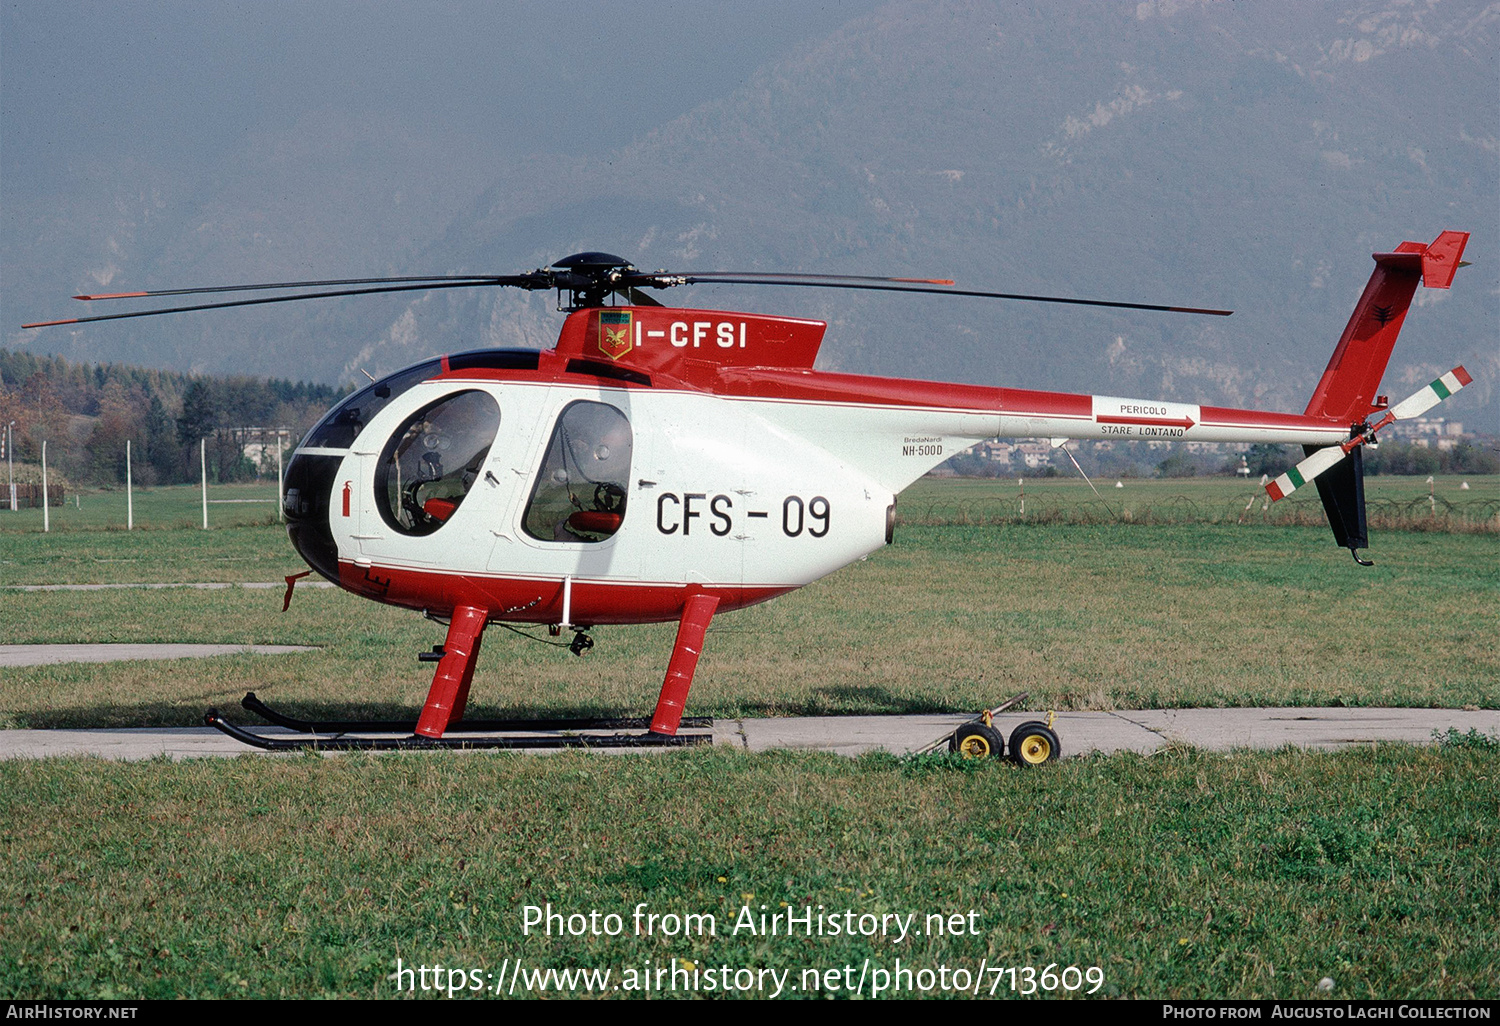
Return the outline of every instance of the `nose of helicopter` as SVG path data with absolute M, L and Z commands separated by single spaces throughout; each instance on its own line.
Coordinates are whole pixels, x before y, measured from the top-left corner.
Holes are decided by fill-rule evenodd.
M 331 520 L 332 493 L 342 460 L 340 456 L 296 452 L 287 466 L 282 503 L 291 542 L 307 564 L 328 580 L 337 583 L 339 576 L 337 547 L 333 536 Z
M 335 584 L 339 582 L 338 553 L 331 522 L 335 485 L 344 460 L 356 438 L 383 407 L 417 383 L 433 376 L 445 366 L 442 359 L 430 359 L 397 371 L 352 394 L 335 406 L 312 428 L 292 456 L 285 473 L 282 503 L 292 544 L 310 567 Z

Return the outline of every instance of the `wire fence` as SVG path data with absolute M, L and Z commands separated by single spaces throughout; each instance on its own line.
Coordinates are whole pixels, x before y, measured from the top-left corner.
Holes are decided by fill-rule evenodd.
M 45 520 L 39 499 L 33 507 L 20 502 L 18 511 L 11 512 L 7 501 L 0 503 L 0 533 L 41 531 L 106 531 L 121 530 L 202 529 L 206 510 L 210 528 L 266 526 L 280 522 L 280 507 L 275 481 L 268 484 L 209 485 L 206 504 L 200 486 L 163 486 L 145 488 L 84 489 L 70 487 L 60 502 L 54 485 L 50 514 Z M 0 478 L 0 492 L 5 490 L 5 482 Z
M 915 501 L 898 507 L 897 524 L 926 526 L 1097 525 L 1120 523 L 1148 525 L 1222 524 L 1272 526 L 1327 526 L 1327 519 L 1319 502 L 1267 503 L 1261 496 L 1246 502 L 1198 499 L 1180 494 L 1114 503 L 1107 499 L 1071 500 L 1041 495 L 1021 497 L 993 497 L 955 501 Z M 1409 499 L 1366 499 L 1367 523 L 1373 529 L 1482 534 L 1500 534 L 1500 498 L 1476 498 L 1454 502 L 1441 496 L 1425 496 Z
M 1019 495 L 1011 484 L 963 494 L 969 483 L 934 482 L 901 495 L 897 509 L 897 524 L 928 526 L 1070 525 L 1138 524 L 1145 525 L 1205 525 L 1326 526 L 1326 518 L 1314 487 L 1272 504 L 1260 489 L 1230 489 L 1218 484 L 1207 485 L 1194 495 L 1153 487 L 1146 494 L 1102 488 L 1102 499 L 1076 485 L 1031 487 Z M 124 490 L 68 490 L 66 500 L 52 508 L 50 530 L 120 530 L 131 517 L 136 529 L 201 528 L 204 496 L 197 486 L 174 486 L 135 490 L 132 510 Z M 1500 498 L 1491 482 L 1476 485 L 1479 494 L 1440 486 L 1431 494 L 1367 495 L 1367 520 L 1371 529 L 1500 535 Z M 208 490 L 208 518 L 211 528 L 278 524 L 280 512 L 275 484 L 211 485 Z M 39 501 L 35 508 L 0 509 L 0 533 L 44 529 Z

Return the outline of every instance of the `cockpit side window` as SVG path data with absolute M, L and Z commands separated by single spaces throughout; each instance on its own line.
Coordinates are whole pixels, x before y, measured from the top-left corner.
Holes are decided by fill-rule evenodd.
M 626 416 L 612 405 L 580 400 L 567 406 L 559 417 L 523 519 L 528 535 L 543 541 L 600 542 L 614 535 L 622 524 L 626 511 L 632 450 L 632 432 Z
M 470 390 L 451 394 L 421 409 L 395 429 L 380 458 L 375 483 L 377 506 L 385 523 L 402 534 L 420 536 L 435 532 L 450 519 L 480 476 L 500 423 L 500 410 L 493 397 L 484 391 Z

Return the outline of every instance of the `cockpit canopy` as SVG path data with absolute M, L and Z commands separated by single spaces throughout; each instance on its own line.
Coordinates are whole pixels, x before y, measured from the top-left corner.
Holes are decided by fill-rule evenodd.
M 348 449 L 362 430 L 386 404 L 415 385 L 440 373 L 442 360 L 433 359 L 408 367 L 357 391 L 331 410 L 311 429 L 301 443 L 301 448 Z
M 421 362 L 399 370 L 352 394 L 327 413 L 308 433 L 301 443 L 301 448 L 348 449 L 359 434 L 388 403 L 418 383 L 435 377 L 444 372 L 480 368 L 536 370 L 540 354 L 535 350 L 507 349 L 486 349 L 468 351 Z

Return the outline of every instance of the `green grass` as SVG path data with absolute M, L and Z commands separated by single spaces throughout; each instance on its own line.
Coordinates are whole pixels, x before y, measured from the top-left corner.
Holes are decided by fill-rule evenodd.
M 986 480 L 923 478 L 901 494 L 898 511 L 903 522 L 920 524 L 1113 523 L 1320 526 L 1326 523 L 1316 488 L 1310 486 L 1275 504 L 1270 503 L 1258 482 L 1219 477 L 1183 479 L 1119 479 L 1096 479 L 1097 496 L 1085 481 L 1066 477 Z M 1426 531 L 1460 531 L 1500 533 L 1500 477 L 1492 476 L 1437 476 L 1431 485 L 1419 477 L 1378 476 L 1366 478 L 1367 511 L 1372 528 Z
M 116 765 L 80 760 L 0 764 L 0 814 L 7 871 L 0 880 L 0 997 L 391 996 L 394 961 L 497 972 L 507 957 L 538 967 L 638 967 L 687 959 L 700 966 L 803 968 L 916 966 L 1101 966 L 1107 996 L 1314 998 L 1320 978 L 1335 980 L 1334 998 L 1492 998 L 1500 986 L 1497 928 L 1500 764 L 1493 752 L 1455 748 L 1212 756 L 1190 752 L 1074 760 L 1034 773 L 994 763 L 704 751 L 649 757 L 479 755 L 264 759 Z M 977 935 L 909 939 L 732 935 L 740 908 L 779 910 L 783 903 L 865 913 L 976 913 Z M 714 914 L 717 937 L 595 937 L 522 936 L 522 906 L 620 914 L 627 924 L 638 902 L 657 912 Z
M 51 532 L 106 531 L 127 530 L 127 496 L 124 487 L 109 490 L 69 489 L 66 503 L 48 510 Z M 202 492 L 198 486 L 135 487 L 133 497 L 135 530 L 154 531 L 166 529 L 202 529 Z M 236 527 L 278 522 L 278 502 L 275 478 L 268 483 L 210 485 L 208 491 L 210 528 Z M 42 532 L 45 523 L 41 508 L 12 511 L 0 507 L 0 532 Z
M 307 569 L 288 541 L 285 529 L 277 525 L 200 530 L 39 532 L 31 533 L 0 533 L 0 586 L 107 583 L 270 582 Z
M 1500 700 L 1500 565 L 1491 535 L 1388 531 L 1375 536 L 1374 567 L 1358 567 L 1317 528 L 1025 524 L 901 528 L 894 544 L 797 593 L 715 620 L 690 700 L 691 712 L 721 716 L 973 710 L 1029 690 L 1031 708 L 1085 709 L 1219 705 L 1496 705 Z M 193 725 L 208 705 L 233 706 L 246 690 L 318 718 L 390 718 L 421 705 L 431 673 L 414 655 L 442 640 L 442 627 L 334 590 L 303 589 L 283 615 L 280 590 L 167 591 L 0 592 L 0 643 L 167 642 L 308 644 L 322 651 L 287 657 L 228 656 L 210 660 L 67 665 L 11 669 L 0 680 L 0 724 L 15 726 Z M 654 702 L 673 637 L 672 625 L 598 629 L 598 645 L 585 659 L 491 628 L 470 699 L 477 714 L 645 712 Z M 9 584 L 45 580 L 276 580 L 298 566 L 279 528 L 81 535 L 77 550 L 55 536 L 13 535 L 0 538 Z
M 1108 996 L 1309 998 L 1327 976 L 1335 997 L 1493 998 L 1500 989 L 1494 909 L 1500 902 L 1500 739 L 1450 733 L 1437 747 L 1210 755 L 1189 751 L 1074 759 L 1029 774 L 1001 764 L 702 750 L 642 756 L 471 754 L 269 758 L 119 765 L 84 759 L 0 763 L 0 997 L 391 996 L 394 961 L 495 972 L 518 956 L 531 968 L 663 966 L 675 959 L 740 968 L 882 967 L 1101 966 Z M 924 482 L 905 495 L 897 543 L 795 594 L 715 621 L 688 710 L 716 715 L 971 710 L 1028 689 L 1032 708 L 1270 704 L 1451 705 L 1500 703 L 1500 570 L 1493 533 L 1377 531 L 1371 568 L 1357 567 L 1319 528 L 1187 519 L 1173 526 L 1058 516 L 977 516 L 972 501 L 1006 501 L 995 483 Z M 279 705 L 316 717 L 395 717 L 419 706 L 431 674 L 413 655 L 441 639 L 441 627 L 335 590 L 302 590 L 284 615 L 278 590 L 0 592 L 0 643 L 107 641 L 284 642 L 322 646 L 305 655 L 7 669 L 0 677 L 0 725 L 189 725 L 252 688 Z M 271 524 L 210 530 L 0 532 L 0 583 L 266 581 L 301 568 L 281 529 Z M 585 660 L 491 629 L 470 702 L 476 714 L 647 711 L 660 687 L 672 626 L 601 629 Z M 978 913 L 978 936 L 920 937 L 900 947 L 877 939 L 724 936 L 741 907 L 787 903 L 874 913 Z M 716 939 L 522 937 L 521 906 L 548 903 L 563 911 L 713 913 L 725 925 Z M 1093 500 L 1075 482 L 1048 485 L 1059 509 Z M 1185 493 L 1206 509 L 1211 491 Z

